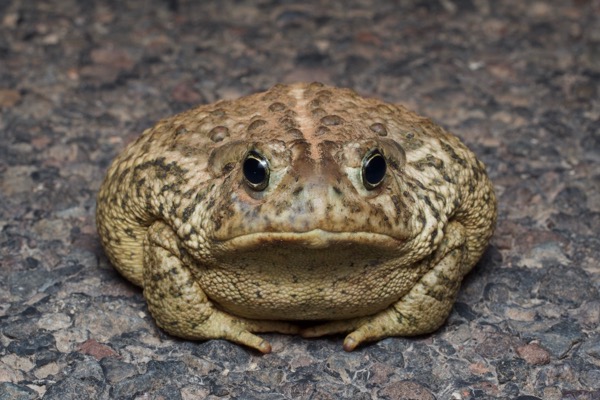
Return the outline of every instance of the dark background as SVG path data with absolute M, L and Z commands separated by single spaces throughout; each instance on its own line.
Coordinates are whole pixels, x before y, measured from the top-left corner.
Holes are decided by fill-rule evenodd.
M 515 399 L 600 399 L 600 95 L 600 1 L 443 0 L 294 2 L 281 0 L 233 1 L 50 1 L 0 0 L 0 383 L 0 399 L 110 399 L 192 399 L 196 398 L 285 399 Z M 295 336 L 267 335 L 275 351 L 265 357 L 224 341 L 193 342 L 176 339 L 159 330 L 149 316 L 142 294 L 114 271 L 101 250 L 94 224 L 95 195 L 109 162 L 124 146 L 157 120 L 195 105 L 263 90 L 278 82 L 316 81 L 351 87 L 363 94 L 403 104 L 434 119 L 461 137 L 485 161 L 499 197 L 499 225 L 486 256 L 466 280 L 449 322 L 437 333 L 415 338 L 390 338 L 347 354 L 341 350 L 342 337 L 307 340 Z

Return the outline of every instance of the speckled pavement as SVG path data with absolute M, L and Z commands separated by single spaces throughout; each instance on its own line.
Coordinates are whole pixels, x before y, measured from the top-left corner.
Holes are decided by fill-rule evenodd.
M 500 1 L 484 0 L 328 1 L 294 2 L 276 0 L 201 2 L 170 0 L 120 1 L 1 0 L 0 5 L 0 399 L 459 399 L 600 399 L 600 0 Z M 141 293 L 113 270 L 101 249 L 94 223 L 95 195 L 110 160 L 145 129 L 158 120 L 195 105 L 266 89 L 277 82 L 316 81 L 353 88 L 362 94 L 405 105 L 436 120 L 462 138 L 487 165 L 499 197 L 499 224 L 491 246 L 477 268 L 467 277 L 449 320 L 437 333 L 415 338 L 390 338 L 347 354 L 341 350 L 342 337 L 309 340 L 294 336 L 266 335 L 275 351 L 266 357 L 224 341 L 193 342 L 173 338 L 158 329 L 149 315 Z

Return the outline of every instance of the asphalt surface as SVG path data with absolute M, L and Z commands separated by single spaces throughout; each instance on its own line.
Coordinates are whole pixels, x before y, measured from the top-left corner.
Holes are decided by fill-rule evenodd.
M 499 1 L 483 0 L 330 1 L 147 1 L 0 0 L 0 399 L 221 399 L 600 399 L 600 56 L 600 0 Z M 279 82 L 322 81 L 404 105 L 437 121 L 463 139 L 486 164 L 497 191 L 500 212 L 497 231 L 484 258 L 466 280 L 450 318 L 438 332 L 415 338 L 390 338 L 347 354 L 341 350 L 342 336 L 310 340 L 294 336 L 266 334 L 275 351 L 266 357 L 224 341 L 195 342 L 176 339 L 158 329 L 148 313 L 141 291 L 114 272 L 100 246 L 94 223 L 95 195 L 108 164 L 123 147 L 156 121 L 197 104 L 256 92 Z

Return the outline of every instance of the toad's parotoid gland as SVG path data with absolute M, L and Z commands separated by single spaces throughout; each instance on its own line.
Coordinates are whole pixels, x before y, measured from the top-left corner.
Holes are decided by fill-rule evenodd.
M 316 84 L 275 85 L 271 90 L 238 99 L 201 106 L 158 122 L 113 161 L 98 195 L 97 224 L 102 243 L 113 265 L 130 281 L 142 287 L 149 309 L 157 324 L 171 334 L 188 339 L 227 339 L 268 354 L 272 346 L 255 333 L 263 332 L 298 333 L 307 338 L 346 332 L 344 350 L 352 350 L 360 344 L 391 336 L 414 335 L 435 331 L 448 316 L 462 280 L 478 260 L 491 237 L 496 217 L 496 200 L 483 164 L 455 137 L 436 124 L 397 105 L 361 97 L 353 91 Z

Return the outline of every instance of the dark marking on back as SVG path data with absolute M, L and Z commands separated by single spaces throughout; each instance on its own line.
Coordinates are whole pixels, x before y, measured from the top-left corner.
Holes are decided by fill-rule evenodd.
M 403 206 L 405 209 L 405 205 L 403 201 L 397 195 L 393 195 L 392 194 L 391 199 L 394 205 L 395 210 L 397 215 L 400 215 L 403 209 Z
M 117 180 L 118 184 L 121 184 L 125 179 L 129 173 L 130 172 L 130 168 L 125 168 L 119 175 L 119 176 Z
M 188 133 L 188 132 L 187 128 L 183 125 L 179 125 L 174 131 L 174 136 L 178 136 L 183 135 Z
M 444 151 L 448 154 L 451 155 L 449 156 L 463 167 L 467 167 L 468 163 L 462 158 L 457 154 L 452 146 L 445 142 L 441 141 L 441 146 Z
M 423 199 L 432 212 L 433 215 L 436 220 L 439 220 L 440 214 L 439 216 L 439 212 L 433 204 L 430 199 L 429 196 L 423 196 Z
M 247 129 L 250 132 L 254 131 L 263 126 L 267 124 L 267 121 L 266 121 L 262 119 L 257 119 L 250 124 Z
M 432 231 L 430 238 L 430 247 L 433 248 L 434 248 L 435 240 L 438 234 L 438 230 L 436 229 Z
M 311 109 L 315 109 L 320 107 L 321 105 L 321 101 L 318 99 L 314 99 L 310 101 L 308 105 Z
M 187 222 L 193 213 L 196 207 L 196 203 L 193 203 L 185 208 L 182 214 L 182 221 L 183 223 Z
M 298 129 L 294 128 L 286 130 L 286 133 L 291 136 L 295 139 L 303 139 L 304 137 L 303 133 Z
M 387 130 L 385 126 L 381 123 L 375 123 L 369 126 L 370 130 L 375 133 L 379 136 L 387 136 Z
M 320 119 L 326 116 L 327 114 L 327 112 L 322 108 L 315 108 L 311 110 L 311 113 L 314 119 Z
M 337 115 L 328 115 L 320 119 L 321 124 L 322 124 L 326 126 L 334 126 L 341 125 L 345 123 L 345 120 L 341 117 Z
M 129 227 L 124 229 L 124 233 L 129 237 L 133 239 L 137 239 L 137 237 L 134 232 L 132 228 Z
M 176 176 L 174 177 L 182 178 L 187 171 L 177 165 L 178 164 L 174 161 L 167 164 L 165 162 L 166 157 L 161 157 L 140 164 L 134 167 L 134 171 L 137 173 L 141 171 L 153 168 L 155 169 L 156 177 L 160 179 L 165 179 L 169 175 Z
M 289 116 L 285 116 L 281 118 L 280 118 L 278 122 L 285 130 L 293 129 L 294 128 L 298 128 L 298 124 L 297 123 L 294 119 Z
M 268 109 L 272 112 L 277 112 L 282 111 L 286 109 L 286 107 L 283 103 L 279 102 L 275 102 L 271 104 Z
M 327 134 L 328 134 L 332 131 L 330 129 L 324 126 L 319 126 L 316 131 L 315 134 L 315 136 L 321 136 Z
M 209 131 L 209 138 L 214 142 L 219 142 L 223 140 L 228 137 L 229 137 L 229 130 L 227 127 L 221 126 L 216 126 Z

